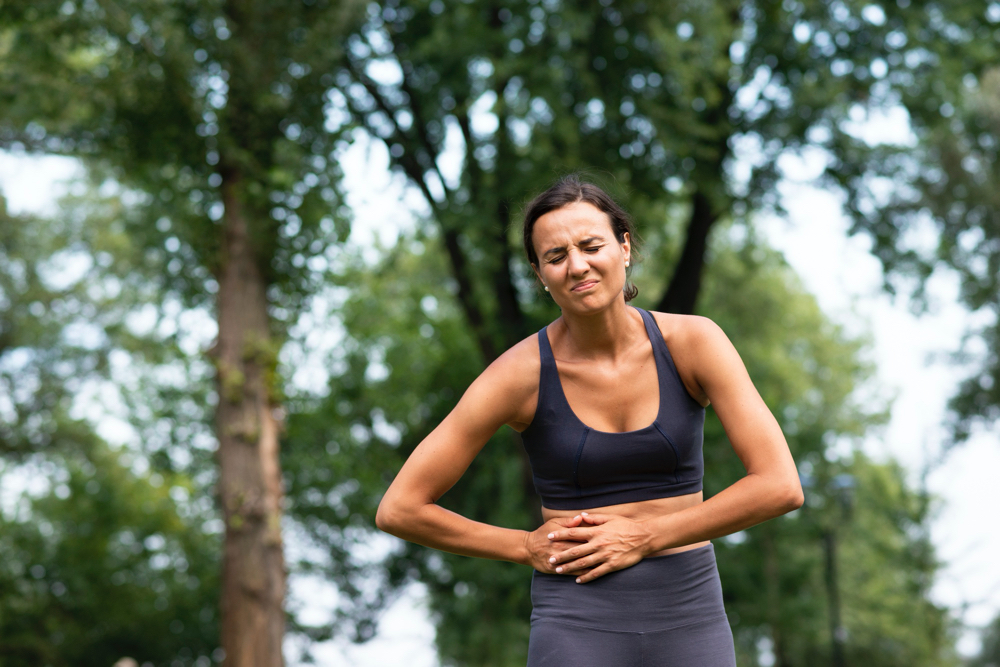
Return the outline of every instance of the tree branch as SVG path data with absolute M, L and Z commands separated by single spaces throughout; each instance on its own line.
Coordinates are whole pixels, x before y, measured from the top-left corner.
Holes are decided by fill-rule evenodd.
M 498 356 L 497 350 L 488 332 L 484 315 L 475 299 L 474 288 L 467 261 L 459 242 L 459 235 L 455 225 L 450 223 L 448 209 L 432 197 L 423 175 L 423 168 L 412 155 L 404 151 L 404 155 L 396 159 L 407 175 L 419 188 L 438 219 L 444 244 L 458 289 L 457 296 L 487 364 Z M 397 123 L 392 109 L 378 90 L 376 83 L 362 73 L 355 63 L 349 61 L 348 67 L 356 79 L 372 96 L 378 108 L 389 117 L 395 135 L 404 142 L 410 144 L 413 140 Z M 349 96 L 345 96 L 352 112 L 364 118 L 364 113 L 352 103 Z M 450 193 L 442 179 L 446 196 Z M 414 114 L 414 124 L 419 123 L 418 118 Z

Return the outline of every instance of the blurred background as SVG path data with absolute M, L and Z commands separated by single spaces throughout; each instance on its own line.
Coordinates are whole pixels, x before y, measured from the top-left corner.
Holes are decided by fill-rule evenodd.
M 422 2 L 44 0 L 0 5 L 0 666 L 214 665 L 524 665 L 527 645 L 530 571 L 523 566 L 457 557 L 402 543 L 374 529 L 374 508 L 402 462 L 491 360 L 559 315 L 523 259 L 518 223 L 521 206 L 561 175 L 578 171 L 616 196 L 637 220 L 644 256 L 633 274 L 642 308 L 709 316 L 725 329 L 786 434 L 807 495 L 801 510 L 714 542 L 741 667 L 1000 665 L 1000 533 L 997 529 L 1000 395 L 1000 3 L 963 1 L 599 2 L 472 0 Z M 538 524 L 539 508 L 518 436 L 507 428 L 496 435 L 441 504 L 476 519 L 527 530 Z M 705 440 L 706 496 L 717 492 L 745 473 L 710 409 Z

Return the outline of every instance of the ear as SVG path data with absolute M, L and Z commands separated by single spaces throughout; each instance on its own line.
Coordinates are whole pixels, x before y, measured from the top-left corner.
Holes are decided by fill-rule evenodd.
M 631 251 L 630 236 L 628 232 L 623 233 L 623 239 L 620 245 L 621 245 L 624 256 L 627 261 L 630 260 Z
M 541 277 L 538 266 L 537 264 L 532 263 L 531 266 L 536 276 L 536 277 L 539 281 L 540 282 L 544 284 L 544 282 Z

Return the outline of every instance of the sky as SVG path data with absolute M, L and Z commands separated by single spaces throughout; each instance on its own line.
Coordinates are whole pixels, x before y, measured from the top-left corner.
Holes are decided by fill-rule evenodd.
M 996 470 L 1000 470 L 1000 433 L 979 432 L 967 443 L 942 456 L 946 403 L 963 373 L 947 363 L 947 353 L 957 350 L 972 319 L 956 301 L 957 281 L 945 272 L 931 278 L 931 311 L 918 317 L 911 313 L 905 298 L 894 301 L 881 290 L 882 272 L 863 237 L 847 237 L 847 224 L 836 196 L 809 186 L 809 176 L 817 166 L 807 158 L 784 165 L 786 172 L 800 174 L 798 180 L 787 179 L 780 186 L 788 217 L 763 216 L 755 223 L 801 277 L 828 316 L 856 333 L 871 332 L 879 386 L 894 397 L 889 425 L 864 441 L 863 449 L 878 460 L 894 457 L 904 464 L 916 484 L 921 470 L 929 467 L 927 486 L 940 499 L 938 512 L 932 524 L 932 539 L 943 566 L 931 597 L 949 607 L 969 627 L 958 644 L 963 655 L 975 654 L 979 645 L 976 630 L 1000 612 L 1000 568 L 995 566 L 1000 540 L 993 508 L 1000 507 L 1000 486 L 995 483 Z M 388 174 L 386 153 L 380 145 L 358 142 L 341 158 L 355 221 L 351 242 L 364 246 L 377 239 L 388 242 L 420 204 L 399 178 Z M 432 645 L 434 633 L 420 587 L 412 588 L 384 614 L 378 637 L 361 647 L 337 640 L 315 648 L 320 664 L 374 666 L 406 660 L 409 667 L 434 667 L 438 664 Z M 55 199 L 65 187 L 59 183 L 79 173 L 73 160 L 51 157 L 30 157 L 0 153 L 0 188 L 12 212 L 55 212 Z M 290 603 L 319 621 L 336 602 L 336 590 L 324 581 L 301 578 L 291 580 Z M 290 661 L 294 665 L 295 645 L 289 645 Z

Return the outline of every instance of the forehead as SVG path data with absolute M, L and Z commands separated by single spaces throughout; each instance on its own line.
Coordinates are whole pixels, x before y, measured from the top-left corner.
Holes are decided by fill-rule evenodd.
M 588 202 L 575 202 L 540 216 L 535 223 L 532 234 L 536 252 L 540 255 L 553 247 L 564 246 L 585 238 L 601 237 L 607 240 L 615 239 L 609 216 Z

